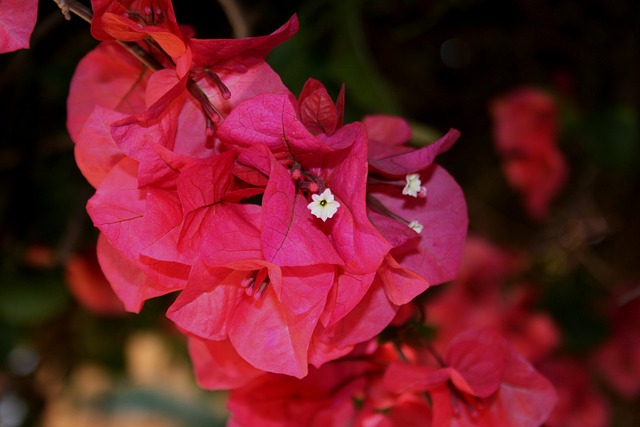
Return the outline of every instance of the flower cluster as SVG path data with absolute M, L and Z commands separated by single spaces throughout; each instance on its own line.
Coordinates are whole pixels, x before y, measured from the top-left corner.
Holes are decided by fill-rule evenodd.
M 343 124 L 344 91 L 335 104 L 322 84 L 310 78 L 297 99 L 263 59 L 271 48 L 291 37 L 297 30 L 296 17 L 269 36 L 232 40 L 200 40 L 179 29 L 170 2 L 95 3 L 92 33 L 104 41 L 81 61 L 72 81 L 68 104 L 68 128 L 75 142 L 78 166 L 97 191 L 86 207 L 100 233 L 98 256 L 105 274 L 128 310 L 137 312 L 148 298 L 180 291 L 166 315 L 188 336 L 199 382 L 209 388 L 236 387 L 266 372 L 305 377 L 310 364 L 318 367 L 350 352 L 355 346 L 376 336 L 387 326 L 400 307 L 431 286 L 454 278 L 466 232 L 467 214 L 461 190 L 447 172 L 433 162 L 436 155 L 452 146 L 459 134 L 454 129 L 430 146 L 418 150 L 408 146 L 410 126 L 399 117 L 369 116 L 362 122 Z M 145 54 L 160 66 L 150 70 L 114 41 L 146 41 Z
M 74 141 L 77 165 L 96 190 L 86 209 L 100 233 L 97 250 L 99 263 L 109 283 L 128 311 L 138 312 L 148 299 L 172 293 L 176 296 L 166 315 L 187 337 L 198 383 L 209 389 L 234 389 L 229 403 L 235 425 L 341 425 L 477 425 L 540 425 L 556 400 L 552 387 L 493 330 L 473 330 L 451 337 L 446 353 L 394 337 L 395 346 L 376 339 L 387 327 L 409 321 L 406 307 L 429 287 L 455 279 L 467 231 L 467 212 L 461 188 L 434 159 L 455 144 L 460 132 L 452 129 L 427 147 L 411 147 L 411 128 L 403 118 L 373 114 L 358 122 L 344 123 L 344 89 L 334 101 L 320 81 L 309 79 L 296 97 L 264 59 L 271 49 L 292 37 L 299 27 L 295 16 L 269 36 L 227 40 L 202 40 L 178 23 L 170 0 L 92 0 L 91 33 L 101 43 L 81 60 L 73 78 L 68 99 L 68 130 Z

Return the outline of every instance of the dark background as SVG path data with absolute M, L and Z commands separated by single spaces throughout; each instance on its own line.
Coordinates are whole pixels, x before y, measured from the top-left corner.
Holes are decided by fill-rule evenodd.
M 429 139 L 453 126 L 463 133 L 455 148 L 438 159 L 458 180 L 468 199 L 471 231 L 530 254 L 532 262 L 527 274 L 540 288 L 540 307 L 553 315 L 565 335 L 564 350 L 577 356 L 588 353 L 606 338 L 610 328 L 601 306 L 623 281 L 637 283 L 640 276 L 639 182 L 638 105 L 640 98 L 640 5 L 632 0 L 573 1 L 407 0 L 323 0 L 267 2 L 252 0 L 241 4 L 252 35 L 266 35 L 284 23 L 294 12 L 300 15 L 300 32 L 273 52 L 268 60 L 296 95 L 309 76 L 321 80 L 335 97 L 342 83 L 346 85 L 348 121 L 357 120 L 369 113 L 401 114 L 417 126 L 417 139 Z M 141 330 L 163 330 L 168 327 L 161 319 L 166 299 L 149 303 L 141 314 L 112 318 L 92 315 L 76 302 L 65 286 L 65 263 L 72 254 L 93 250 L 96 234 L 83 208 L 93 191 L 75 167 L 72 143 L 65 129 L 65 103 L 70 79 L 78 60 L 96 44 L 81 19 L 64 20 L 53 2 L 40 2 L 39 19 L 30 50 L 0 55 L 0 397 L 14 396 L 23 403 L 25 425 L 39 419 L 48 401 L 37 385 L 37 367 L 23 374 L 10 367 L 16 348 L 30 348 L 41 366 L 53 361 L 64 377 L 85 361 L 99 363 L 118 376 L 126 363 L 122 349 L 130 333 Z M 548 90 L 558 101 L 560 116 L 559 146 L 570 164 L 570 178 L 545 221 L 531 222 L 521 208 L 519 196 L 506 184 L 493 143 L 488 105 L 494 98 L 524 84 Z M 232 28 L 217 2 L 175 1 L 178 22 L 193 25 L 199 38 L 232 38 Z M 613 399 L 614 425 L 630 426 L 639 419 L 633 403 Z M 558 248 L 557 239 L 575 227 L 585 230 L 570 251 Z M 50 260 L 42 266 L 29 257 L 35 247 L 50 251 Z M 171 337 L 178 358 L 185 351 L 179 339 Z M 139 404 L 154 407 L 148 399 Z

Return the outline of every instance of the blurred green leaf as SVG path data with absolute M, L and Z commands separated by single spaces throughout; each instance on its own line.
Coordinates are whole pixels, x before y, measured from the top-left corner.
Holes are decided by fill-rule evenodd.
M 330 92 L 336 94 L 343 83 L 345 84 L 347 103 L 353 107 L 346 110 L 348 121 L 359 120 L 362 114 L 373 113 L 400 114 L 400 108 L 397 100 L 389 88 L 374 59 L 364 32 L 362 20 L 363 8 L 363 0 L 316 0 L 303 3 L 298 13 L 301 24 L 301 31 L 286 43 L 276 48 L 269 56 L 269 63 L 280 75 L 286 85 L 295 93 L 299 92 L 306 80 L 310 77 L 316 78 L 326 85 Z M 354 108 L 360 111 L 353 112 Z
M 12 277 L 3 277 L 3 283 L 0 289 L 0 317 L 9 323 L 18 324 L 35 324 L 49 319 L 63 311 L 69 303 L 69 295 L 61 278 L 37 274 Z
M 638 117 L 635 109 L 622 105 L 597 110 L 593 115 L 588 117 L 585 126 L 586 130 L 585 135 L 586 148 L 592 160 L 601 167 L 615 173 L 626 175 L 634 170 L 639 160 L 640 151 L 638 147 L 639 138 Z
M 543 307 L 550 312 L 562 331 L 564 349 L 573 352 L 585 352 L 596 347 L 605 339 L 609 332 L 608 321 L 605 317 L 601 306 L 603 302 L 607 300 L 598 286 L 585 271 L 578 271 L 573 275 L 549 284 L 546 289 L 542 303 Z
M 193 402 L 187 402 L 154 390 L 128 388 L 121 390 L 107 393 L 98 400 L 90 403 L 106 414 L 112 414 L 135 411 L 157 415 L 169 418 L 186 427 L 223 427 L 226 423 L 226 418 L 213 412 L 209 401 Z

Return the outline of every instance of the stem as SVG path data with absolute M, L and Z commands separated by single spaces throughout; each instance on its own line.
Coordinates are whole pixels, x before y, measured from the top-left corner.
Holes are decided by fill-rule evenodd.
M 61 10 L 66 20 L 70 20 L 71 18 L 70 12 L 71 12 L 90 24 L 92 20 L 93 15 L 92 10 L 80 3 L 75 0 L 54 0 L 55 2 Z
M 234 0 L 217 0 L 226 14 L 232 28 L 235 38 L 241 38 L 248 37 L 250 34 L 249 26 L 242 12 L 240 5 Z
M 407 357 L 404 353 L 400 345 L 397 341 L 393 341 L 393 346 L 396 352 L 401 360 L 406 363 L 409 363 L 409 359 Z

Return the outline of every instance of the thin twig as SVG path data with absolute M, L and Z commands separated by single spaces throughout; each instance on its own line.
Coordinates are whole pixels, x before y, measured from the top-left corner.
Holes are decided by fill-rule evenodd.
M 236 0 L 217 0 L 224 11 L 231 26 L 235 37 L 238 38 L 242 38 L 250 36 L 250 30 L 248 22 L 245 18 L 241 8 Z

